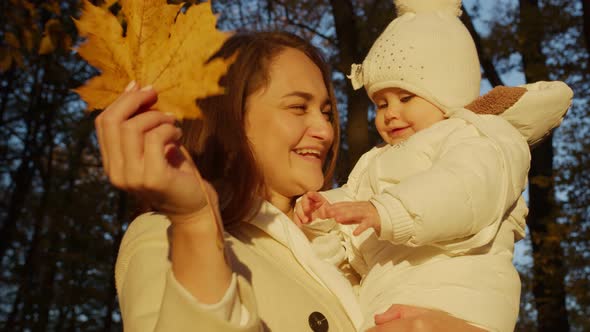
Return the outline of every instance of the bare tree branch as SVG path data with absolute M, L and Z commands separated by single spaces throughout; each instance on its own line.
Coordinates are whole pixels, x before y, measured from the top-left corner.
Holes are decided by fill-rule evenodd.
M 504 85 L 502 80 L 495 67 L 491 58 L 484 53 L 484 49 L 482 45 L 481 38 L 475 29 L 471 18 L 464 6 L 462 6 L 462 13 L 461 19 L 465 26 L 466 26 L 472 37 L 476 46 L 478 54 L 485 76 L 488 80 L 492 86 Z
M 286 22 L 291 25 L 298 27 L 313 33 L 319 37 L 327 41 L 335 46 L 336 45 L 336 41 L 332 38 L 314 28 L 311 27 L 307 25 L 293 20 L 289 17 L 286 17 Z

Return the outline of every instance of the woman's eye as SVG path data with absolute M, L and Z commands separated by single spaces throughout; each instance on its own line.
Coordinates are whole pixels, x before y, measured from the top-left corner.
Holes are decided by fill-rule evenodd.
M 408 96 L 404 96 L 400 98 L 400 100 L 402 103 L 406 103 L 410 101 L 414 96 L 415 98 L 415 95 L 406 95 Z
M 331 110 L 325 110 L 327 111 L 322 111 L 322 115 L 324 116 L 327 121 L 332 122 L 333 118 L 333 114 Z
M 307 109 L 306 105 L 302 105 L 296 104 L 298 105 L 291 105 L 289 108 L 300 111 L 305 111 Z

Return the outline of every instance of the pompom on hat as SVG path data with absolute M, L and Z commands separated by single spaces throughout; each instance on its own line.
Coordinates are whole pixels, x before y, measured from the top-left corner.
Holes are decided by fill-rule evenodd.
M 355 90 L 364 86 L 370 98 L 377 92 L 385 88 L 402 88 L 427 100 L 443 110 L 446 116 L 453 109 L 464 107 L 479 96 L 481 76 L 479 59 L 475 45 L 469 32 L 459 19 L 461 12 L 461 0 L 395 0 L 395 4 L 398 12 L 398 17 L 392 21 L 375 42 L 361 65 L 353 64 L 349 77 Z

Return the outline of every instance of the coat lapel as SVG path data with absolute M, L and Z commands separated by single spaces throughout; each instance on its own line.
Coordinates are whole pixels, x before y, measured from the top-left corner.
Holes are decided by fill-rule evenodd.
M 358 301 L 350 283 L 340 272 L 336 267 L 320 259 L 313 251 L 309 241 L 298 227 L 283 213 L 271 204 L 267 202 L 264 202 L 257 217 L 251 223 L 288 248 L 302 267 L 320 284 L 326 288 L 338 298 L 347 314 L 357 329 L 359 329 L 363 321 L 362 315 Z

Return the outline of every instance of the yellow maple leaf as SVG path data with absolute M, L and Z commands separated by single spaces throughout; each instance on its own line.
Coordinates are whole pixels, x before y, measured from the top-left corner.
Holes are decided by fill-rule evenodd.
M 166 0 L 121 0 L 120 3 L 126 25 L 125 37 L 121 23 L 105 8 L 97 7 L 85 0 L 81 18 L 75 22 L 81 36 L 88 40 L 78 48 L 79 54 L 90 64 L 100 70 L 101 74 L 75 90 L 87 103 L 90 110 L 103 109 L 113 102 L 123 91 L 129 82 L 133 80 L 143 86 L 152 85 L 158 93 L 158 101 L 155 107 L 163 111 L 173 113 L 179 118 L 199 118 L 201 114 L 194 100 L 224 93 L 218 83 L 219 79 L 226 71 L 232 59 L 217 59 L 207 63 L 208 59 L 218 50 L 229 35 L 216 29 L 216 19 L 208 2 L 190 6 L 186 11 L 182 10 L 182 4 L 167 4 Z

